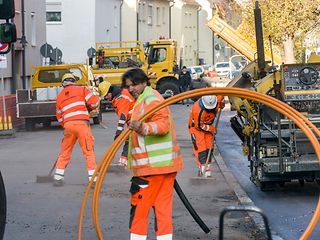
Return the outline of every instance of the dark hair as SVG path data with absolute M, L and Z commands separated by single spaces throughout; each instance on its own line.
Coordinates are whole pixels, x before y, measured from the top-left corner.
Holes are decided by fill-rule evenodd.
M 126 80 L 129 79 L 131 80 L 134 85 L 135 85 L 146 82 L 148 86 L 150 86 L 150 82 L 148 77 L 145 73 L 144 71 L 139 68 L 134 68 L 129 70 L 122 75 L 122 88 L 126 88 Z
M 183 66 L 182 69 L 187 69 L 187 67 L 185 66 Z

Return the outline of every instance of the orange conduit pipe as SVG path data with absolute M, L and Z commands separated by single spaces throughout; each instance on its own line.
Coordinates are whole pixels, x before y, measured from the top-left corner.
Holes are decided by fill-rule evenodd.
M 143 115 L 139 120 L 144 120 L 149 117 L 161 108 L 188 98 L 199 97 L 203 95 L 220 95 L 245 98 L 251 100 L 264 104 L 270 107 L 291 119 L 305 134 L 311 142 L 319 161 L 320 159 L 320 144 L 311 129 L 320 137 L 320 131 L 304 116 L 299 112 L 289 106 L 285 103 L 267 95 L 250 90 L 238 88 L 205 88 L 203 89 L 197 89 L 176 95 L 166 100 Z M 114 156 L 122 144 L 128 136 L 131 130 L 126 129 L 111 145 L 102 158 L 97 167 L 97 169 L 92 178 L 86 190 L 80 210 L 78 230 L 78 240 L 81 240 L 82 235 L 82 231 L 84 211 L 91 187 L 95 176 L 99 175 L 94 190 L 92 201 L 92 213 L 93 221 L 98 239 L 103 239 L 101 228 L 99 222 L 99 200 L 101 188 L 107 170 Z M 320 217 L 320 199 L 319 197 L 317 206 L 313 216 L 305 231 L 300 238 L 302 240 L 308 239 L 315 227 Z

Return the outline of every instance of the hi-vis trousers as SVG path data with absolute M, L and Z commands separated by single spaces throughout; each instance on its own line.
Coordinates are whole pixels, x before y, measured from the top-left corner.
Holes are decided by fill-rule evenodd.
M 189 130 L 191 136 L 193 151 L 196 158 L 196 160 L 198 167 L 203 166 L 205 166 L 208 154 L 209 154 L 209 150 L 213 142 L 213 134 L 209 132 L 201 131 L 198 130 L 192 127 Z M 212 147 L 211 155 L 213 154 L 214 148 L 214 144 Z M 211 163 L 211 161 L 212 157 L 209 158 L 209 163 Z
M 130 223 L 129 222 L 130 240 L 143 240 L 147 239 L 148 225 L 148 217 L 150 208 L 153 208 L 155 215 L 155 229 L 157 240 L 171 240 L 173 231 L 172 220 L 172 200 L 174 184 L 176 173 L 171 173 L 167 174 L 163 174 L 140 177 L 133 177 L 130 191 L 132 195 L 131 200 Z
M 57 163 L 55 168 L 59 169 L 64 170 L 69 163 L 74 145 L 77 139 L 79 144 L 86 159 L 87 169 L 88 171 L 96 169 L 96 161 L 94 153 L 94 139 L 91 132 L 88 121 L 77 120 L 75 121 L 69 121 L 64 124 L 64 136 L 61 145 L 61 149 Z

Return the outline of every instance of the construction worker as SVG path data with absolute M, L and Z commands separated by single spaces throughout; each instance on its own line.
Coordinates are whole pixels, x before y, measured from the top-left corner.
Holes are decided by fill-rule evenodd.
M 214 134 L 216 129 L 213 125 L 216 115 L 220 109 L 224 108 L 224 96 L 211 96 L 203 96 L 195 102 L 190 113 L 189 118 L 188 126 L 191 137 L 193 150 L 196 160 L 198 167 L 198 176 L 211 177 L 211 163 L 212 155 L 214 148 Z M 210 155 L 208 161 L 207 160 L 210 151 Z
M 168 107 L 161 109 L 144 121 L 136 120 L 143 114 L 153 107 L 164 101 L 161 95 L 150 87 L 149 79 L 141 69 L 135 68 L 124 73 L 122 80 L 122 85 L 127 88 L 136 101 L 134 106 L 129 128 L 133 130 L 129 138 L 129 143 L 128 166 L 133 172 L 132 182 L 130 190 L 131 194 L 131 206 L 129 228 L 131 240 L 147 240 L 148 222 L 149 209 L 153 208 L 155 215 L 155 227 L 156 235 L 158 240 L 171 240 L 173 235 L 172 216 L 172 199 L 174 182 L 177 172 L 183 168 L 183 162 L 179 146 L 177 142 L 171 113 Z
M 63 89 L 56 99 L 56 116 L 59 123 L 64 129 L 64 136 L 61 145 L 61 150 L 56 164 L 56 168 L 54 176 L 54 186 L 64 186 L 64 175 L 65 169 L 69 163 L 73 147 L 77 139 L 86 159 L 89 182 L 96 168 L 96 161 L 94 153 L 94 139 L 90 130 L 89 117 L 89 111 L 99 107 L 99 97 L 92 94 L 86 87 L 82 86 L 76 85 L 76 79 L 73 74 L 67 73 L 62 78 L 62 83 Z
M 112 86 L 109 82 L 105 81 L 99 84 L 99 89 L 102 96 L 107 100 L 112 101 L 112 105 L 118 117 L 118 121 L 117 128 L 114 139 L 115 140 L 122 132 L 124 130 L 125 124 L 128 124 L 131 117 L 132 110 L 135 102 L 135 100 L 128 90 L 124 88 L 122 89 L 116 86 Z M 118 164 L 127 167 L 128 143 L 128 139 L 124 145 L 122 153 L 120 158 Z

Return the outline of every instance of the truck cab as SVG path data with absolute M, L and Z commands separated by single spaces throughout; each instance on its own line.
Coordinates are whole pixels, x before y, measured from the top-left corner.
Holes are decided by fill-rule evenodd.
M 148 67 L 148 74 L 151 80 L 151 85 L 155 88 L 165 97 L 169 97 L 180 93 L 178 78 L 177 52 L 177 41 L 170 39 L 162 39 L 164 40 L 151 41 L 146 44 L 146 52 Z

